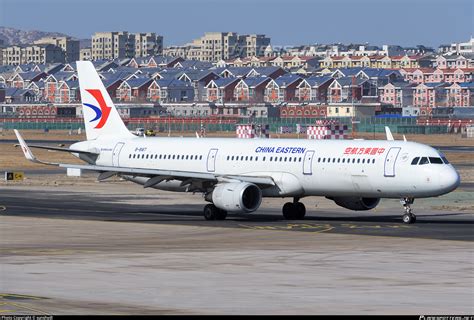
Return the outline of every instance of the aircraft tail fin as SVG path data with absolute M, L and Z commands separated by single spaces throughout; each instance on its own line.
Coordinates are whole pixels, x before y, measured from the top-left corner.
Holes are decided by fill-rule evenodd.
M 131 137 L 132 135 L 123 122 L 116 108 L 104 86 L 93 64 L 89 61 L 77 61 L 77 67 L 84 120 L 87 140 L 94 140 L 101 136 L 127 137 Z
M 385 126 L 385 129 L 387 140 L 392 141 L 394 140 L 394 138 L 389 127 L 387 126 Z

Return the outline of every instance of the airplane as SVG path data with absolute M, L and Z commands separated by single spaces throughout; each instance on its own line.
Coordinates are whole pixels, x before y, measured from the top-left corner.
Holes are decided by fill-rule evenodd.
M 293 198 L 283 205 L 282 212 L 285 219 L 291 220 L 304 219 L 306 212 L 305 205 L 299 200 L 311 196 L 322 196 L 332 200 L 341 207 L 352 210 L 361 211 L 374 209 L 382 198 L 398 198 L 403 206 L 402 221 L 407 224 L 414 223 L 417 219 L 411 208 L 415 198 L 437 197 L 455 190 L 460 185 L 460 176 L 444 155 L 428 145 L 407 141 L 397 141 L 387 134 L 387 140 L 323 140 L 210 138 L 140 137 L 132 134 L 125 125 L 91 62 L 78 60 L 77 66 L 87 141 L 76 142 L 67 148 L 32 145 L 28 146 L 18 131 L 15 132 L 25 156 L 30 161 L 67 168 L 97 171 L 99 182 L 115 175 L 148 188 L 182 192 L 200 192 L 208 203 L 202 212 L 206 220 L 224 220 L 228 214 L 250 213 L 258 210 L 264 197 Z M 41 161 L 32 154 L 30 147 L 68 152 L 82 160 L 85 164 L 74 164 Z

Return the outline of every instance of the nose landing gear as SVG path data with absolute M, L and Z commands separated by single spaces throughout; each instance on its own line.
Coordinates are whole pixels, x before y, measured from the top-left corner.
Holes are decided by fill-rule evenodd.
M 402 198 L 400 201 L 404 208 L 404 213 L 402 217 L 403 222 L 407 224 L 411 224 L 416 222 L 416 215 L 412 213 L 411 204 L 415 203 L 414 202 L 414 198 L 410 198 L 406 197 L 407 198 Z

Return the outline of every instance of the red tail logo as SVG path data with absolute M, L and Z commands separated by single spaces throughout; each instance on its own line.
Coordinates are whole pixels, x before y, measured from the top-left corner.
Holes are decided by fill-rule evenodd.
M 90 93 L 95 99 L 99 105 L 99 107 L 96 106 L 91 104 L 84 103 L 85 106 L 89 107 L 94 110 L 96 114 L 95 118 L 89 121 L 90 122 L 97 121 L 100 117 L 100 120 L 98 124 L 97 124 L 95 128 L 98 129 L 102 128 L 105 124 L 109 116 L 111 109 L 111 107 L 107 106 L 103 97 L 102 93 L 97 89 L 86 89 L 86 91 Z

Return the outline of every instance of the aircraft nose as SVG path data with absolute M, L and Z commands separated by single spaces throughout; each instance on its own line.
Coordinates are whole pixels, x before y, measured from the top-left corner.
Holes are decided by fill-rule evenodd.
M 451 166 L 444 168 L 439 174 L 440 187 L 447 192 L 453 191 L 454 190 L 459 186 L 460 182 L 460 177 L 457 171 Z

